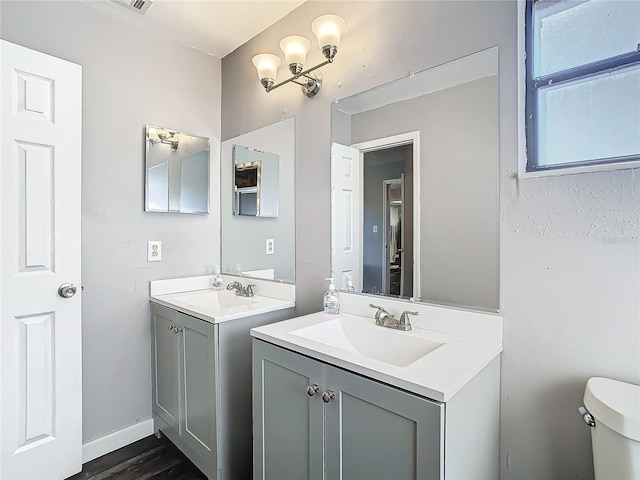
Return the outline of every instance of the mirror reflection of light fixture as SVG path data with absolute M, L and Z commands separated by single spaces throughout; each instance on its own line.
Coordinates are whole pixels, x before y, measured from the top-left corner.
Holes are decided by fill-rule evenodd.
M 177 132 L 167 131 L 161 129 L 157 129 L 152 127 L 148 129 L 148 139 L 152 146 L 156 146 L 156 145 L 161 143 L 170 145 L 171 151 L 176 151 L 178 147 L 179 141 L 178 143 Z
M 320 89 L 322 81 L 320 74 L 316 70 L 325 65 L 332 63 L 340 45 L 341 35 L 345 26 L 344 20 L 336 15 L 323 15 L 313 21 L 311 27 L 318 40 L 318 44 L 327 60 L 304 71 L 304 64 L 306 60 L 306 56 L 311 44 L 307 38 L 300 36 L 289 36 L 282 39 L 279 45 L 285 56 L 285 61 L 289 70 L 293 76 L 277 84 L 275 83 L 278 68 L 281 62 L 278 56 L 271 54 L 259 54 L 253 57 L 252 61 L 257 70 L 260 81 L 267 93 L 287 83 L 292 82 L 301 86 L 304 94 L 308 97 L 314 97 Z

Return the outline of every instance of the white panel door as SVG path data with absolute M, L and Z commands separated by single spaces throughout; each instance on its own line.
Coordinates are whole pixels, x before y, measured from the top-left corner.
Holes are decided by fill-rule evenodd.
M 336 287 L 340 289 L 348 289 L 352 286 L 355 291 L 362 292 L 362 197 L 360 158 L 359 150 L 341 144 L 333 143 L 331 153 L 332 162 L 331 167 L 331 200 L 332 210 L 331 214 L 332 248 L 332 269 Z
M 82 455 L 81 400 L 81 312 L 80 227 L 82 75 L 80 66 L 1 40 L 0 49 L 0 110 L 1 117 L 0 178 L 0 479 L 62 479 L 80 471 Z M 59 286 L 69 283 L 79 290 L 67 299 L 59 295 Z

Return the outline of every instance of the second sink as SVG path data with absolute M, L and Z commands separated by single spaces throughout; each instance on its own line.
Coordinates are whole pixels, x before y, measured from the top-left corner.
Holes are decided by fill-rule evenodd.
M 404 332 L 381 328 L 375 324 L 335 318 L 331 320 L 289 332 L 293 335 L 346 351 L 359 354 L 372 359 L 402 367 L 409 365 L 440 347 L 443 343 L 430 340 L 420 336 L 415 332 Z
M 187 292 L 180 294 L 175 294 L 174 299 L 195 307 L 216 308 L 221 310 L 249 308 L 257 302 L 254 298 L 237 296 L 232 292 L 224 290 L 219 291 L 211 290 L 203 290 L 205 291 Z

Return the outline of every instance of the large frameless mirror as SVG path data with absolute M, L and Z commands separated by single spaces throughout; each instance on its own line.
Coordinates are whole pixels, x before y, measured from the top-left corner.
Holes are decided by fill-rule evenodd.
M 337 287 L 346 290 L 497 312 L 499 289 L 499 161 L 498 50 L 494 47 L 335 102 L 332 106 L 332 268 Z
M 210 139 L 156 126 L 148 125 L 145 128 L 145 211 L 154 212 L 205 214 L 209 213 L 209 197 Z
M 295 119 L 292 117 L 224 141 L 221 145 L 221 186 L 222 272 L 290 283 L 295 281 Z

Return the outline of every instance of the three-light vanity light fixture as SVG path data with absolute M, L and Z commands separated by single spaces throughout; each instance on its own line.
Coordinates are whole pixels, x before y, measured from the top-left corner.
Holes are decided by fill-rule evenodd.
M 319 45 L 326 60 L 313 67 L 304 70 L 304 64 L 311 45 L 310 41 L 302 36 L 289 36 L 282 39 L 279 45 L 285 56 L 285 60 L 293 77 L 276 84 L 277 71 L 282 61 L 276 54 L 259 54 L 253 57 L 252 61 L 257 70 L 260 81 L 267 93 L 289 82 L 295 83 L 301 86 L 304 94 L 308 97 L 314 97 L 320 89 L 322 80 L 317 69 L 332 62 L 337 52 L 345 25 L 344 19 L 336 15 L 323 15 L 313 21 L 311 27 L 318 40 Z

